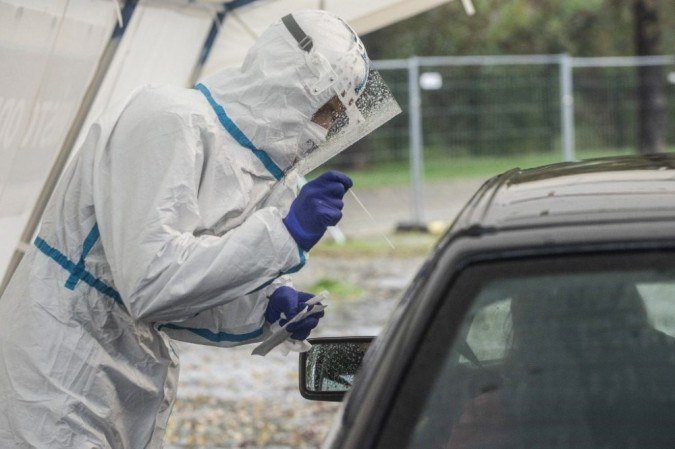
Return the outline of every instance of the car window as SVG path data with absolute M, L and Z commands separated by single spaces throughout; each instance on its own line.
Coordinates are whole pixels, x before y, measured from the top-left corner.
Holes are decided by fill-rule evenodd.
M 408 424 L 395 424 L 400 430 L 408 426 L 405 447 L 412 449 L 526 448 L 670 448 L 675 440 L 675 428 L 672 424 L 675 407 L 675 264 L 671 258 L 635 254 L 621 259 L 603 256 L 568 258 L 488 265 L 470 269 L 460 277 L 460 287 L 452 289 L 424 344 L 403 388 L 402 399 L 407 401 Z M 447 324 L 459 300 L 470 302 L 458 327 L 450 335 Z

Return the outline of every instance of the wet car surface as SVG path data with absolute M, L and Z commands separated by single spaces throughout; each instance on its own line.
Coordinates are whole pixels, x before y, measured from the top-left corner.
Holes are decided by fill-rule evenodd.
M 529 170 L 514 170 L 488 181 L 471 200 L 421 268 L 382 333 L 373 341 L 324 447 L 329 448 L 510 448 L 520 447 L 561 448 L 670 448 L 675 440 L 675 379 L 675 174 L 675 158 L 669 156 L 615 158 L 555 165 Z

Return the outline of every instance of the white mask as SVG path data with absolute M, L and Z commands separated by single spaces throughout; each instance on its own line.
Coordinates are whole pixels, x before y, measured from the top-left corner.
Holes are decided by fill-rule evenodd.
M 304 129 L 299 138 L 300 156 L 304 156 L 326 141 L 329 130 L 321 126 L 310 120 L 308 124 Z

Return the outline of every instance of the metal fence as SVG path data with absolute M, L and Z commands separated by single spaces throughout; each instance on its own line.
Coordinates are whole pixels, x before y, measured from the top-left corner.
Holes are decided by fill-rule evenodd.
M 527 153 L 558 153 L 561 160 L 572 159 L 588 150 L 604 150 L 613 151 L 635 148 L 637 137 L 637 66 L 662 65 L 668 105 L 668 122 L 675 120 L 675 62 L 674 56 L 615 58 L 575 58 L 564 55 L 439 57 L 415 57 L 405 60 L 383 60 L 375 63 L 401 104 L 403 113 L 349 151 L 341 160 L 358 168 L 378 163 L 408 160 L 411 151 L 422 150 L 426 157 L 476 156 L 509 156 Z M 668 143 L 675 146 L 675 126 L 669 128 Z
M 424 164 L 448 158 L 497 157 L 517 158 L 526 155 L 549 155 L 551 160 L 572 160 L 585 157 L 634 151 L 638 143 L 638 67 L 659 66 L 662 70 L 666 101 L 666 123 L 675 123 L 675 56 L 577 58 L 562 54 L 554 55 L 434 57 L 414 57 L 404 60 L 382 60 L 375 63 L 402 106 L 403 113 L 347 151 L 336 160 L 337 165 L 366 169 L 382 164 L 409 162 L 414 206 L 412 222 L 421 223 L 422 191 Z M 675 151 L 675 125 L 668 128 L 667 145 Z

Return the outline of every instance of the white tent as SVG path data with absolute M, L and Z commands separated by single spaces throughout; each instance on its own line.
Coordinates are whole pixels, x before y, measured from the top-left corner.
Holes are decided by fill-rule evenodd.
M 235 1 L 230 4 L 247 4 L 233 10 L 226 15 L 210 56 L 204 67 L 204 74 L 209 74 L 222 67 L 238 65 L 243 59 L 247 50 L 253 43 L 256 37 L 271 23 L 291 11 L 301 9 L 324 9 L 335 13 L 347 21 L 360 36 L 402 20 L 447 2 L 448 0 L 299 0 L 275 0 Z
M 299 9 L 318 8 L 335 12 L 351 24 L 359 34 L 365 34 L 445 3 L 450 0 L 233 0 L 229 1 L 149 0 L 127 0 L 126 4 L 113 0 L 0 0 L 0 231 L 0 277 L 14 265 L 31 241 L 44 204 L 71 150 L 76 149 L 91 121 L 112 103 L 124 100 L 134 88 L 147 83 L 163 83 L 189 87 L 197 78 L 226 66 L 238 65 L 257 36 L 270 24 L 285 14 Z

